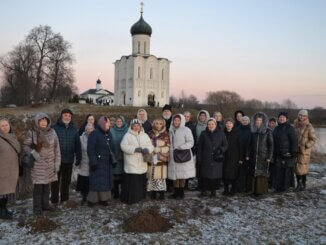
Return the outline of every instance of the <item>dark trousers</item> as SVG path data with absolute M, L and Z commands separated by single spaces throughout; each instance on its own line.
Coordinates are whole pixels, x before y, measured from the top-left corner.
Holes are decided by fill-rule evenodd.
M 50 188 L 50 184 L 34 184 L 33 195 L 33 212 L 36 213 L 40 213 L 44 210 L 49 208 L 49 204 Z
M 60 201 L 61 203 L 65 201 L 69 200 L 69 187 L 71 182 L 72 170 L 73 167 L 72 164 L 68 164 L 62 163 L 60 169 L 58 173 L 58 181 L 53 182 L 51 185 L 51 202 L 55 204 L 59 203 L 59 190 L 60 192 Z
M 6 208 L 8 199 L 6 198 L 1 198 L 0 201 L 0 206 L 1 210 Z
M 276 169 L 276 177 L 275 182 L 276 180 L 275 187 L 276 191 L 281 192 L 286 191 L 292 186 L 293 186 L 292 182 L 293 182 L 294 171 L 293 167 L 282 167 Z
M 119 199 L 120 197 L 122 182 L 122 180 L 120 179 L 118 180 L 114 180 L 114 187 L 112 193 L 113 191 L 113 195 L 114 199 Z

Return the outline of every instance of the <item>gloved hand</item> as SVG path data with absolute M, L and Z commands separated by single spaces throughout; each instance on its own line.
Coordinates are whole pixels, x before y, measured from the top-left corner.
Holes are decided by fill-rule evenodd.
M 143 148 L 141 152 L 143 153 L 141 154 L 148 154 L 149 152 L 150 151 L 146 148 Z
M 31 154 L 36 161 L 39 161 L 41 157 L 39 153 L 35 150 L 33 150 L 32 149 Z
M 117 166 L 118 162 L 114 161 L 115 162 L 112 162 L 113 169 L 114 168 Z
M 96 171 L 97 169 L 97 165 L 90 165 L 90 170 L 92 171 Z
M 143 148 L 139 147 L 135 149 L 135 153 L 142 153 L 142 149 Z

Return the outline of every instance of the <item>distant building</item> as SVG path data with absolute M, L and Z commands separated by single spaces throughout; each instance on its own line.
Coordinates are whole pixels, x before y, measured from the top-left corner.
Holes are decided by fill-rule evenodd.
M 100 79 L 99 78 L 96 82 L 96 88 L 94 89 L 90 89 L 86 91 L 80 95 L 80 103 L 85 104 L 83 103 L 88 103 L 102 105 L 113 105 L 114 103 L 114 94 L 108 90 L 102 88 L 102 83 Z
M 158 106 L 162 107 L 169 102 L 170 67 L 170 61 L 165 58 L 159 58 L 151 54 L 150 53 L 150 42 L 152 31 L 152 27 L 143 20 L 143 7 L 142 5 L 140 19 L 131 27 L 132 45 L 132 55 L 123 56 L 114 63 L 115 67 L 114 93 L 115 105 L 144 106 Z

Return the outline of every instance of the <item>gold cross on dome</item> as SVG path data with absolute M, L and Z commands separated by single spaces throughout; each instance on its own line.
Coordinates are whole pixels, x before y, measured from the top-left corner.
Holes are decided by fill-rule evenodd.
M 144 2 L 142 0 L 140 4 L 141 6 L 141 12 L 140 10 L 141 14 L 143 14 L 144 8 Z

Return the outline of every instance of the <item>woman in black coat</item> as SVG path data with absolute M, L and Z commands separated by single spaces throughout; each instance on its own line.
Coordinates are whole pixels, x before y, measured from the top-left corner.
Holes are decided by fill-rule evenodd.
M 298 148 L 298 140 L 296 132 L 294 128 L 288 121 L 288 114 L 285 112 L 280 112 L 278 119 L 278 126 L 274 129 L 273 133 L 274 139 L 274 148 L 275 180 L 275 188 L 276 192 L 280 192 L 287 191 L 290 187 L 294 187 L 294 173 L 295 161 L 297 156 Z
M 249 186 L 250 190 L 253 194 L 258 195 L 266 194 L 268 191 L 268 183 L 269 169 L 269 165 L 273 156 L 273 138 L 272 131 L 268 127 L 268 119 L 267 115 L 261 112 L 257 112 L 252 118 L 251 127 L 251 133 L 250 144 L 247 153 L 246 159 L 249 160 Z
M 246 153 L 249 146 L 251 136 L 250 123 L 250 118 L 246 116 L 242 116 L 242 124 L 238 129 L 242 142 L 243 148 L 243 152 Z M 245 158 L 244 161 L 239 167 L 239 176 L 237 186 L 237 190 L 240 192 L 247 192 L 249 188 L 248 187 L 249 164 L 249 162 Z
M 211 196 L 216 196 L 216 190 L 219 186 L 223 171 L 222 172 L 223 166 L 224 154 L 228 146 L 226 138 L 224 132 L 217 127 L 217 123 L 215 119 L 211 117 L 208 121 L 206 130 L 201 134 L 199 141 L 197 155 L 198 163 L 200 170 L 200 175 L 202 187 L 202 191 L 201 196 L 206 196 L 207 191 L 211 191 Z
M 226 124 L 225 133 L 228 144 L 228 148 L 225 154 L 225 157 L 223 165 L 223 174 L 224 190 L 223 195 L 234 195 L 236 192 L 236 187 L 239 169 L 239 165 L 243 163 L 244 154 L 242 141 L 238 130 L 234 126 L 234 120 L 230 118 L 225 120 Z M 229 187 L 231 184 L 231 192 Z

